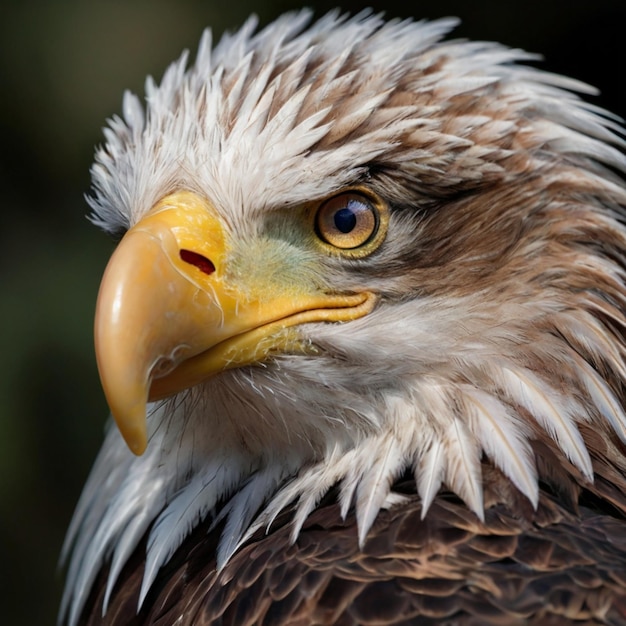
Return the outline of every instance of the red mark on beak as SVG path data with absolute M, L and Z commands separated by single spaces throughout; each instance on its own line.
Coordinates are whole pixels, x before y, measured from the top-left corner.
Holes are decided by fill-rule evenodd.
M 180 258 L 184 261 L 196 267 L 206 274 L 211 275 L 215 270 L 215 266 L 210 260 L 202 255 L 192 251 L 184 249 L 180 250 Z

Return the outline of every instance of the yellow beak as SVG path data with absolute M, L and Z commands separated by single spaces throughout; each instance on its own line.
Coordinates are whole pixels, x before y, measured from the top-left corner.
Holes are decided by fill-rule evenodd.
M 227 234 L 217 213 L 211 205 L 191 192 L 179 192 L 163 199 L 137 224 L 126 233 L 107 266 L 99 292 L 95 322 L 96 357 L 105 394 L 114 418 L 129 448 L 136 454 L 142 454 L 147 446 L 146 403 L 174 394 L 226 369 L 260 362 L 271 353 L 298 350 L 298 343 L 284 329 L 307 322 L 344 321 L 358 318 L 371 311 L 377 298 L 370 292 L 355 294 L 326 294 L 313 287 L 287 290 L 271 293 L 240 280 L 235 286 L 227 281 L 230 247 Z

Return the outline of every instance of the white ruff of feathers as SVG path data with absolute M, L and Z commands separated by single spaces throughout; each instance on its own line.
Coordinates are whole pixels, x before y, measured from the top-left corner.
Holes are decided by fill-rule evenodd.
M 80 501 L 65 543 L 64 558 L 71 557 L 62 615 L 75 625 L 100 567 L 111 560 L 105 607 L 118 575 L 145 533 L 149 534 L 141 603 L 159 571 L 198 522 L 210 515 L 227 522 L 217 553 L 220 568 L 256 529 L 270 526 L 277 514 L 295 500 L 293 538 L 328 489 L 338 484 L 343 514 L 354 506 L 362 544 L 381 507 L 395 504 L 392 482 L 407 469 L 414 472 L 424 514 L 442 485 L 455 492 L 480 519 L 483 515 L 482 455 L 486 456 L 536 506 L 539 497 L 537 470 L 531 440 L 543 432 L 582 481 L 593 481 L 593 465 L 579 426 L 587 423 L 626 442 L 626 416 L 600 369 L 626 381 L 624 352 L 592 312 L 599 311 L 623 327 L 626 323 L 616 307 L 590 294 L 577 296 L 584 306 L 560 307 L 557 296 L 539 291 L 526 299 L 499 302 L 468 287 L 466 295 L 414 297 L 381 304 L 373 313 L 347 324 L 309 324 L 300 331 L 320 349 L 320 356 L 286 355 L 261 366 L 229 371 L 150 410 L 148 450 L 141 458 L 131 455 L 115 428 L 111 428 Z M 235 232 L 275 207 L 296 206 L 354 183 L 374 160 L 412 168 L 411 177 L 428 179 L 445 167 L 419 138 L 429 136 L 433 145 L 443 137 L 439 106 L 459 94 L 492 89 L 503 110 L 502 119 L 451 119 L 445 139 L 451 150 L 472 141 L 457 129 L 482 126 L 486 143 L 507 134 L 517 118 L 526 117 L 528 142 L 537 147 L 535 157 L 572 163 L 604 207 L 597 218 L 619 239 L 624 235 L 611 208 L 626 203 L 625 189 L 599 163 L 624 171 L 626 160 L 612 145 L 621 145 L 615 121 L 566 90 L 591 91 L 577 82 L 512 63 L 532 56 L 489 43 L 438 42 L 457 21 L 383 23 L 378 16 L 361 15 L 349 20 L 333 12 L 302 33 L 311 16 L 306 12 L 285 16 L 255 35 L 254 19 L 212 49 L 210 32 L 204 32 L 195 64 L 187 69 L 187 54 L 169 68 L 159 87 L 150 78 L 146 85 L 146 111 L 131 93 L 124 97 L 123 118 L 113 118 L 94 166 L 94 222 L 114 233 L 135 224 L 160 198 L 177 189 L 192 189 L 211 199 Z M 382 106 L 400 76 L 415 72 L 415 91 L 433 92 L 429 106 Z M 616 261 L 582 252 L 579 259 L 619 292 L 624 276 Z M 547 361 L 549 353 L 568 370 L 557 380 L 574 381 L 580 393 L 570 394 L 531 366 L 534 357 Z M 502 168 L 477 144 L 474 154 L 481 176 Z M 352 94 L 333 118 L 334 91 L 345 91 L 347 84 Z M 384 284 L 401 292 L 403 279 L 390 277 Z M 420 68 L 434 68 L 439 57 L 447 58 L 439 70 L 420 74 Z M 362 70 L 341 71 L 349 59 Z M 527 334 L 532 327 L 554 329 Z

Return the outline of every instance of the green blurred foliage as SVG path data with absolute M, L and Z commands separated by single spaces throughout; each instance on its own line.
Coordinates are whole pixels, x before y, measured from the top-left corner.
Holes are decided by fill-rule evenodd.
M 167 64 L 185 48 L 194 49 L 204 26 L 211 25 L 216 35 L 236 27 L 254 10 L 264 24 L 282 11 L 298 7 L 293 1 L 231 3 L 225 10 L 218 0 L 29 0 L 4 0 L 0 9 L 0 174 L 3 226 L 0 230 L 0 598 L 3 611 L 2 624 L 22 626 L 54 623 L 62 584 L 62 574 L 56 570 L 59 551 L 75 503 L 102 438 L 107 409 L 100 390 L 92 349 L 91 326 L 99 279 L 114 244 L 88 223 L 83 195 L 89 190 L 89 168 L 94 145 L 100 142 L 104 120 L 119 111 L 125 88 L 141 93 L 147 73 L 159 78 Z M 558 0 L 494 0 L 418 2 L 343 2 L 341 7 L 354 12 L 368 5 L 391 16 L 437 17 L 457 14 L 465 20 L 457 32 L 460 36 L 495 40 L 543 53 L 551 70 L 570 74 L 602 88 L 600 103 L 618 113 L 626 113 L 625 55 L 622 40 L 626 11 L 624 0 L 572 0 L 566 5 Z M 319 15 L 333 6 L 333 2 L 310 2 Z

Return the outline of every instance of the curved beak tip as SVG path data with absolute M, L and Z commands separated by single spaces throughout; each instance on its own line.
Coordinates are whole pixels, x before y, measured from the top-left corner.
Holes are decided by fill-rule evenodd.
M 147 438 L 145 432 L 143 433 L 135 433 L 131 434 L 127 433 L 124 435 L 124 439 L 131 452 L 137 456 L 141 456 L 145 451 L 147 447 Z
M 119 419 L 115 412 L 113 413 L 118 429 L 131 452 L 140 457 L 145 451 L 147 447 L 147 430 L 145 410 L 141 414 L 127 415 L 122 419 Z

